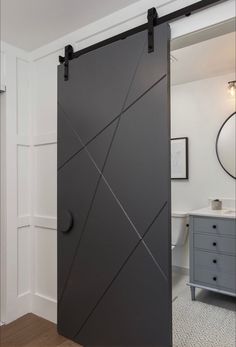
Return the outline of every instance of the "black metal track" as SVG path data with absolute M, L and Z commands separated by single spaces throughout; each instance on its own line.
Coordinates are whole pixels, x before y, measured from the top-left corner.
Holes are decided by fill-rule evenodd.
M 154 26 L 158 26 L 159 25 L 167 22 L 171 22 L 181 18 L 181 17 L 185 17 L 198 12 L 202 10 L 213 6 L 216 4 L 223 3 L 229 0 L 202 0 L 190 5 L 185 7 L 163 16 L 155 19 Z M 110 44 L 119 40 L 125 39 L 130 36 L 145 30 L 148 30 L 148 23 L 144 24 L 129 30 L 107 39 L 99 42 L 93 45 L 87 47 L 81 50 L 72 53 L 69 59 L 70 60 L 77 58 L 89 52 Z M 60 56 L 60 63 L 65 63 L 65 58 Z

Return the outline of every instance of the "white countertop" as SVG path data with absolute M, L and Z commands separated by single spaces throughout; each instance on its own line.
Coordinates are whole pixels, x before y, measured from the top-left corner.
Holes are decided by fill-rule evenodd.
M 190 217 L 191 215 L 196 216 L 202 216 L 211 217 L 226 218 L 235 219 L 236 217 L 236 211 L 232 209 L 213 210 L 208 207 L 200 209 L 191 211 L 189 213 Z

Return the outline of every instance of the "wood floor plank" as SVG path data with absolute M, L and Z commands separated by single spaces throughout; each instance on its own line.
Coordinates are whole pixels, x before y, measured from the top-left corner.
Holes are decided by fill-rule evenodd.
M 3 347 L 83 347 L 61 336 L 57 333 L 57 329 L 56 325 L 50 322 L 35 315 L 31 314 L 28 314 L 9 324 L 0 327 L 0 346 Z

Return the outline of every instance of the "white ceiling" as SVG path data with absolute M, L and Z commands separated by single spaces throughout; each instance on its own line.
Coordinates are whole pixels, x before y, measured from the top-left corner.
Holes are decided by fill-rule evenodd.
M 0 0 L 1 4 L 1 39 L 17 47 L 30 51 L 35 49 L 73 31 L 129 5 L 138 1 L 136 0 Z
M 173 51 L 172 52 L 171 79 L 173 85 L 177 84 L 186 83 L 191 81 L 213 77 L 233 72 L 235 72 L 236 66 L 236 58 L 235 54 L 236 38 L 235 32 L 234 32 L 224 35 L 192 45 Z

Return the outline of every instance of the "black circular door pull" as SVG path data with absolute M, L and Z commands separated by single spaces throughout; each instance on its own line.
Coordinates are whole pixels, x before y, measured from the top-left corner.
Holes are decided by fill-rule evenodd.
M 73 225 L 73 217 L 71 212 L 67 210 L 63 210 L 59 215 L 60 216 L 58 222 L 58 230 L 61 232 L 66 233 L 70 231 L 72 229 Z
M 213 246 L 217 246 L 217 243 L 215 242 L 213 242 Z
M 212 280 L 217 281 L 217 277 L 216 276 L 212 278 L 214 279 Z
M 214 258 L 213 263 L 216 264 L 217 262 L 216 258 L 215 260 Z

